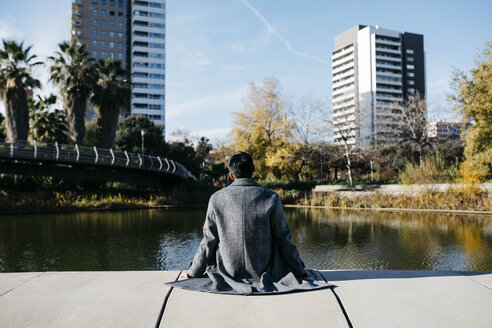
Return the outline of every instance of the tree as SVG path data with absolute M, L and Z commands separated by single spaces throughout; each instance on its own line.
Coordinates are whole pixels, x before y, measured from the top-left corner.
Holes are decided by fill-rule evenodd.
M 398 109 L 393 109 L 392 114 L 395 124 L 393 136 L 404 142 L 406 142 L 414 146 L 419 156 L 419 164 L 421 162 L 425 148 L 430 148 L 431 144 L 428 135 L 427 107 L 426 100 L 417 91 L 417 93 L 409 95 L 407 99 L 399 106 L 395 104 Z
M 455 110 L 463 116 L 463 126 L 469 128 L 464 133 L 466 144 L 464 151 L 466 158 L 461 170 L 466 182 L 478 182 L 484 180 L 491 174 L 492 162 L 492 52 L 492 41 L 488 41 L 483 51 L 475 60 L 475 66 L 471 71 L 471 77 L 468 77 L 464 72 L 457 70 L 453 73 L 452 86 L 455 92 L 450 98 L 454 103 Z
M 4 140 L 6 138 L 5 127 L 5 119 L 1 112 L 0 115 L 0 140 Z
M 110 148 L 113 146 L 118 122 L 118 118 L 123 109 L 128 108 L 130 93 L 130 85 L 127 72 L 123 67 L 121 61 L 109 59 L 104 60 L 100 59 L 97 64 L 98 74 L 99 78 L 94 88 L 94 93 L 91 100 L 95 105 L 99 115 L 97 122 L 97 143 L 99 147 L 106 148 Z
M 293 137 L 295 144 L 295 153 L 293 164 L 298 163 L 294 176 L 297 181 L 312 155 L 321 145 L 322 140 L 328 135 L 328 130 L 321 124 L 323 115 L 327 110 L 327 106 L 325 102 L 318 98 L 304 98 L 299 101 L 289 104 L 288 109 L 288 113 L 291 119 L 293 130 Z
M 291 169 L 290 160 L 294 151 L 292 144 L 292 124 L 287 118 L 285 107 L 285 101 L 279 89 L 279 81 L 274 78 L 265 78 L 261 87 L 257 87 L 254 82 L 249 82 L 249 94 L 242 111 L 235 113 L 234 123 L 234 127 L 232 131 L 233 140 L 232 145 L 235 150 L 240 150 L 245 151 L 251 154 L 255 162 L 255 173 L 263 179 L 272 174 L 278 178 L 287 170 Z
M 53 63 L 50 69 L 50 80 L 61 88 L 61 95 L 63 99 L 64 110 L 66 114 L 71 141 L 80 145 L 83 141 L 85 130 L 85 126 L 84 121 L 89 97 L 97 80 L 97 72 L 85 44 L 82 44 L 75 40 L 69 42 L 65 41 L 58 45 L 59 49 L 50 59 Z
M 37 55 L 30 55 L 31 46 L 24 48 L 24 42 L 18 43 L 14 41 L 9 41 L 3 40 L 3 49 L 0 49 L 0 97 L 4 103 L 6 111 L 6 124 L 7 139 L 11 142 L 16 142 L 19 140 L 27 140 L 29 131 L 28 91 L 32 91 L 32 89 L 40 87 L 40 81 L 32 77 L 32 68 L 43 63 L 34 61 Z
M 133 115 L 120 120 L 117 126 L 115 141 L 115 148 L 121 150 L 125 150 L 129 152 L 142 153 L 141 141 L 142 139 L 141 130 L 145 131 L 144 137 L 145 149 L 145 153 L 155 156 L 160 155 L 164 155 L 167 151 L 163 136 L 163 129 L 161 125 L 156 125 L 144 115 Z
M 196 156 L 200 163 L 200 165 L 203 169 L 205 166 L 205 161 L 209 153 L 213 150 L 213 146 L 209 142 L 211 141 L 207 138 L 202 136 L 198 141 L 197 146 L 196 144 L 195 150 Z
M 52 111 L 49 111 L 50 107 L 54 105 L 57 99 L 53 94 L 47 97 L 38 96 L 36 100 L 32 98 L 29 99 L 30 139 L 43 142 L 54 142 L 65 143 L 67 142 L 68 130 L 66 123 L 66 118 L 64 113 L 62 110 L 56 109 Z

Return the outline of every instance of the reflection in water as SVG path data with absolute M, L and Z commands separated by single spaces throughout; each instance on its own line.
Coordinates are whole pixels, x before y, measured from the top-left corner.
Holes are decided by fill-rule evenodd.
M 142 210 L 118 212 L 92 212 L 0 217 L 0 271 L 9 272 L 13 271 L 114 270 L 170 270 L 187 269 L 200 240 L 205 210 L 175 210 Z M 345 211 L 317 209 L 297 209 L 287 208 L 286 213 L 296 242 L 307 267 L 323 269 L 411 269 L 492 270 L 492 221 L 490 217 L 404 212 Z

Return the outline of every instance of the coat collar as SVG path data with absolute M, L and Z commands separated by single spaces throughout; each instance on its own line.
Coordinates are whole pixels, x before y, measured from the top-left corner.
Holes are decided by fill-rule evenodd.
M 231 186 L 261 186 L 252 178 L 237 178 L 229 185 Z

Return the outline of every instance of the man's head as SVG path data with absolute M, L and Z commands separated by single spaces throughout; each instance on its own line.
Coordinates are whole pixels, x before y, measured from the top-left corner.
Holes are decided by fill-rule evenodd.
M 245 152 L 239 151 L 232 154 L 228 160 L 227 165 L 230 172 L 234 178 L 251 178 L 254 171 L 254 167 L 252 158 L 249 154 Z

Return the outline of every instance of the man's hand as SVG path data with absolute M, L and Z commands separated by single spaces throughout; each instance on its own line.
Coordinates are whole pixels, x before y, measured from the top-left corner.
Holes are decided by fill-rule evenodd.
M 182 280 L 191 278 L 192 277 L 188 276 L 188 270 L 183 270 L 180 275 L 178 279 L 178 280 Z

